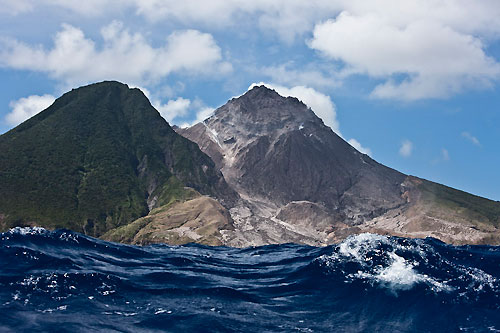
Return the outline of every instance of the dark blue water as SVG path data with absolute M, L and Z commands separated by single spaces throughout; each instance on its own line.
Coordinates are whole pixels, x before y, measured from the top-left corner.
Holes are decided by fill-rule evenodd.
M 34 331 L 67 332 L 110 331 L 139 332 L 143 331 L 262 332 L 317 332 L 332 331 L 365 332 L 381 331 L 436 332 L 498 332 L 500 328 L 500 247 L 478 246 L 453 247 L 432 239 L 414 240 L 365 234 L 352 237 L 338 245 L 321 248 L 293 245 L 268 246 L 248 249 L 216 248 L 193 245 L 174 247 L 164 245 L 140 247 L 109 243 L 68 231 L 51 232 L 36 228 L 24 228 L 0 234 L 0 331 Z

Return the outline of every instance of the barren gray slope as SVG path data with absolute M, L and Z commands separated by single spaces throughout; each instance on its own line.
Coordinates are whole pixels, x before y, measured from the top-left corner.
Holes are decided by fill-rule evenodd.
M 293 205 L 303 201 L 315 203 L 315 210 L 319 207 L 330 217 L 332 226 L 341 222 L 348 225 L 357 225 L 407 202 L 401 196 L 401 184 L 406 176 L 376 162 L 368 156 L 358 152 L 330 129 L 304 104 L 295 98 L 285 98 L 262 85 L 253 89 L 216 110 L 213 116 L 191 128 L 177 130 L 184 136 L 198 143 L 201 149 L 211 157 L 223 173 L 227 182 L 236 189 L 247 202 L 252 215 L 259 215 L 266 220 L 267 228 L 272 218 L 286 223 L 291 219 L 279 220 L 277 216 L 285 217 L 287 210 L 279 211 L 287 205 Z M 233 218 L 240 218 L 235 211 Z
M 408 176 L 378 163 L 369 157 L 357 151 L 325 125 L 308 107 L 295 98 L 286 98 L 263 86 L 253 89 L 216 110 L 213 116 L 187 129 L 176 129 L 179 133 L 197 143 L 214 161 L 228 182 L 240 195 L 240 202 L 230 210 L 236 229 L 223 234 L 226 245 L 243 246 L 290 242 L 320 245 L 335 242 L 351 234 L 365 231 L 411 237 L 434 237 L 450 243 L 485 243 L 496 244 L 500 242 L 500 204 L 495 202 L 415 177 Z

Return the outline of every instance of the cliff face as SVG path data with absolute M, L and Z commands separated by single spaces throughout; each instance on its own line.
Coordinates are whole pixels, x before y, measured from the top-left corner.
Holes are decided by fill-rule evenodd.
M 229 207 L 237 195 L 228 186 L 210 158 L 199 150 L 196 144 L 178 135 L 151 105 L 142 92 L 117 82 L 103 82 L 73 90 L 59 98 L 47 109 L 0 137 L 0 199 L 1 229 L 22 225 L 37 225 L 52 228 L 66 228 L 96 236 L 112 228 L 126 224 L 146 214 L 152 209 L 183 196 L 186 186 L 208 195 L 216 196 Z
M 286 98 L 263 86 L 253 89 L 216 110 L 213 116 L 187 129 L 177 129 L 178 133 L 197 143 L 202 151 L 208 154 L 222 172 L 229 185 L 239 193 L 242 200 L 230 211 L 237 229 L 228 235 L 229 244 L 240 246 L 287 242 L 296 242 L 319 245 L 337 241 L 352 233 L 367 231 L 420 237 L 431 236 L 451 242 L 483 242 L 486 236 L 497 233 L 500 204 L 423 180 L 408 176 L 380 164 L 369 157 L 357 151 L 325 125 L 308 107 L 295 98 Z M 454 227 L 450 234 L 450 225 Z

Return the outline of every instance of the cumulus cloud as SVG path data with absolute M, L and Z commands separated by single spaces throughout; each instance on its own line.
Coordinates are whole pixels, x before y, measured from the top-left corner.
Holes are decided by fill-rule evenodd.
M 188 127 L 204 120 L 210 116 L 213 112 L 214 108 L 206 106 L 202 101 L 198 99 L 192 100 L 181 97 L 169 100 L 165 103 L 163 103 L 158 99 L 151 99 L 152 105 L 157 109 L 161 116 L 171 124 L 181 125 L 179 127 Z M 184 119 L 193 117 L 194 114 L 194 120 L 187 122 L 182 120 Z
M 481 40 L 471 33 L 464 32 L 462 27 L 455 27 L 433 16 L 416 16 L 406 12 L 400 6 L 396 6 L 406 15 L 400 18 L 390 16 L 394 10 L 389 9 L 389 14 L 377 11 L 360 14 L 343 12 L 334 19 L 330 19 L 315 26 L 312 38 L 308 45 L 328 58 L 345 64 L 343 75 L 362 74 L 386 80 L 372 91 L 372 96 L 379 98 L 388 98 L 410 100 L 447 97 L 466 88 L 481 86 L 486 86 L 500 77 L 500 64 L 484 53 L 485 46 Z
M 266 66 L 258 70 L 260 74 L 268 76 L 271 80 L 271 81 L 279 84 L 288 86 L 293 85 L 298 85 L 307 86 L 315 88 L 333 87 L 337 87 L 341 85 L 341 82 L 336 78 L 334 73 L 327 73 L 322 69 L 311 66 L 304 68 L 296 69 L 296 65 L 292 62 L 273 66 Z
M 471 142 L 475 145 L 477 146 L 481 146 L 481 144 L 479 140 L 474 136 L 468 132 L 465 131 L 461 133 L 462 137 L 463 137 Z
M 196 116 L 194 122 L 193 120 L 192 124 L 195 124 L 203 121 L 212 115 L 215 110 L 214 108 L 208 107 L 202 107 L 196 112 Z
M 15 101 L 11 101 L 9 105 L 12 111 L 6 115 L 5 119 L 6 123 L 12 126 L 16 126 L 21 123 L 47 108 L 55 101 L 55 97 L 48 94 L 46 94 L 41 96 L 37 95 L 33 95 L 28 97 L 21 98 Z
M 129 6 L 133 4 L 133 1 L 123 0 L 85 0 L 87 1 L 72 0 L 0 0 L 0 13 L 4 13 L 12 15 L 18 15 L 18 14 L 32 11 L 43 6 L 59 7 L 70 11 L 77 14 L 88 16 L 98 16 L 102 15 L 107 11 L 119 9 L 124 5 Z
M 335 1 L 323 0 L 313 0 L 306 2 L 299 0 L 277 0 L 273 1 L 263 0 L 248 1 L 244 0 L 213 0 L 209 1 L 189 0 L 180 1 L 174 0 L 90 0 L 86 1 L 70 0 L 0 0 L 0 11 L 13 15 L 20 13 L 34 10 L 43 6 L 58 7 L 80 15 L 89 16 L 104 16 L 109 13 L 128 9 L 152 22 L 171 21 L 189 26 L 198 25 L 211 28 L 221 29 L 233 26 L 241 26 L 245 21 L 247 27 L 258 27 L 263 31 L 276 33 L 281 39 L 287 42 L 292 42 L 298 36 L 310 31 L 315 21 L 334 13 L 339 8 L 339 3 Z
M 331 72 L 342 70 L 336 75 L 313 68 L 294 68 L 290 64 L 263 67 L 272 81 L 285 86 L 300 85 L 314 87 L 328 86 L 352 75 L 366 75 L 380 82 L 370 93 L 373 98 L 412 100 L 430 98 L 444 98 L 468 89 L 480 89 L 494 84 L 500 78 L 500 64 L 488 54 L 488 47 L 500 39 L 500 7 L 497 1 L 435 0 L 374 0 L 368 2 L 364 0 L 253 0 L 176 1 L 172 0 L 90 0 L 85 2 L 73 0 L 28 0 L 10 1 L 0 0 L 0 10 L 13 15 L 45 6 L 60 7 L 80 15 L 108 16 L 118 8 L 124 13 L 135 13 L 152 22 L 165 22 L 212 31 L 233 28 L 241 37 L 277 35 L 281 41 L 290 43 L 313 32 L 307 45 L 326 57 L 332 68 Z M 72 82 L 93 81 L 112 75 L 117 79 L 140 83 L 161 78 L 175 71 L 188 69 L 197 72 L 228 72 L 233 67 L 221 56 L 221 51 L 211 36 L 195 30 L 181 31 L 169 37 L 164 45 L 155 48 L 142 34 L 128 32 L 119 23 L 103 29 L 102 40 L 88 39 L 79 28 L 65 26 L 56 37 L 52 49 L 10 41 L 0 43 L 0 65 L 9 67 L 47 72 L 53 77 Z M 34 61 L 41 56 L 39 65 Z M 130 66 L 118 66 L 125 62 Z
M 336 12 L 339 7 L 339 2 L 326 0 L 312 0 L 307 2 L 300 0 L 277 0 L 273 1 L 263 0 L 248 1 L 244 0 L 215 0 L 203 2 L 196 0 L 185 0 L 181 2 L 173 0 L 158 1 L 154 0 L 133 0 L 138 13 L 154 21 L 169 19 L 191 24 L 196 23 L 218 28 L 230 26 L 240 25 L 245 21 L 250 27 L 258 26 L 262 31 L 275 33 L 283 40 L 289 43 L 293 42 L 296 37 L 302 35 L 312 29 L 314 22 Z
M 310 32 L 318 21 L 335 17 L 342 12 L 348 12 L 357 16 L 372 15 L 380 17 L 397 26 L 403 26 L 411 22 L 425 19 L 430 21 L 437 22 L 459 32 L 490 37 L 498 33 L 500 26 L 500 7 L 495 0 L 470 1 L 462 0 L 431 0 L 422 2 L 421 0 L 373 0 L 368 2 L 364 0 L 271 0 L 213 0 L 209 1 L 189 0 L 180 1 L 174 0 L 88 0 L 83 2 L 78 0 L 0 0 L 0 10 L 13 15 L 44 6 L 60 7 L 80 15 L 105 15 L 116 10 L 130 10 L 152 22 L 171 21 L 191 26 L 198 25 L 217 29 L 244 25 L 253 29 L 256 25 L 265 33 L 274 32 L 284 40 L 289 40 Z
M 367 155 L 372 156 L 372 153 L 370 149 L 362 146 L 356 139 L 351 139 L 347 141 L 350 145 L 360 152 Z
M 164 87 L 167 91 L 164 89 L 159 89 L 159 93 L 152 94 L 148 89 L 141 86 L 131 86 L 131 88 L 139 88 L 149 100 L 153 106 L 168 123 L 178 125 L 181 127 L 188 127 L 204 120 L 210 116 L 215 109 L 206 105 L 201 99 L 197 98 L 192 100 L 182 97 L 172 98 L 163 103 L 161 97 L 164 96 L 170 97 L 171 87 Z M 190 121 L 184 121 L 188 118 L 193 118 L 194 115 L 194 120 Z
M 403 157 L 410 157 L 412 153 L 413 148 L 413 144 L 412 142 L 408 140 L 404 140 L 401 144 L 399 151 L 399 154 Z
M 210 107 L 202 107 L 195 112 L 195 116 L 194 120 L 188 122 L 186 121 L 179 125 L 179 127 L 183 128 L 187 128 L 192 126 L 205 120 L 211 116 L 214 113 L 215 109 Z
M 168 36 L 164 45 L 159 47 L 152 46 L 143 35 L 127 31 L 121 22 L 115 21 L 101 29 L 102 47 L 97 47 L 95 41 L 86 37 L 82 30 L 64 23 L 61 30 L 55 35 L 53 48 L 47 50 L 39 46 L 31 46 L 15 40 L 3 40 L 0 44 L 0 66 L 18 69 L 24 69 L 48 73 L 52 77 L 71 85 L 107 79 L 115 79 L 133 83 L 141 83 L 154 81 L 175 72 L 181 71 L 200 74 L 229 73 L 232 69 L 231 64 L 222 60 L 221 50 L 215 41 L 212 35 L 195 30 L 175 31 Z
M 191 100 L 180 97 L 173 100 L 169 100 L 166 104 L 162 104 L 159 102 L 153 103 L 153 104 L 163 118 L 164 118 L 170 123 L 174 119 L 178 117 L 182 117 L 187 115 L 191 104 Z
M 263 31 L 275 31 L 284 39 L 310 32 L 318 21 L 337 16 L 341 11 L 360 16 L 370 14 L 380 17 L 397 26 L 403 26 L 409 22 L 425 19 L 431 21 L 436 21 L 457 31 L 490 37 L 500 30 L 500 7 L 495 0 L 470 1 L 464 0 L 431 0 L 422 2 L 421 0 L 373 0 L 368 2 L 364 0 L 276 0 L 272 1 L 264 0 L 213 0 L 209 1 L 189 0 L 180 1 L 172 0 L 89 0 L 84 2 L 77 0 L 0 0 L 0 4 L 4 11 L 15 15 L 20 12 L 44 6 L 60 7 L 82 15 L 104 15 L 116 9 L 124 10 L 129 9 L 151 21 L 169 20 L 184 23 L 188 25 L 201 24 L 213 28 L 225 28 L 232 25 L 240 26 L 245 23 L 254 28 L 256 23 Z
M 26 12 L 30 11 L 34 8 L 32 1 L 26 0 L 19 0 L 15 1 L 7 0 L 0 0 L 0 14 L 5 13 L 5 14 L 16 15 Z

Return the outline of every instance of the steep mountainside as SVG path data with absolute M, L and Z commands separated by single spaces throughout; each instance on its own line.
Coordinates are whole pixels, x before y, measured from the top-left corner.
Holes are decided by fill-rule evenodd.
M 151 105 L 142 92 L 117 82 L 102 82 L 73 90 L 60 97 L 48 108 L 0 137 L 0 226 L 2 230 L 13 226 L 26 225 L 39 225 L 51 228 L 66 228 L 92 235 L 97 236 L 112 228 L 126 224 L 147 214 L 152 209 L 171 202 L 184 195 L 185 187 L 190 187 L 203 194 L 217 197 L 226 206 L 231 206 L 237 196 L 228 186 L 210 158 L 199 150 L 197 145 L 177 134 Z
M 228 182 L 240 195 L 241 199 L 230 212 L 237 229 L 225 233 L 229 244 L 238 246 L 288 242 L 296 242 L 319 245 L 339 240 L 351 233 L 366 231 L 421 237 L 432 236 L 451 242 L 498 242 L 500 204 L 440 185 L 405 175 L 382 165 L 352 147 L 330 129 L 305 105 L 295 98 L 285 98 L 264 86 L 253 89 L 216 110 L 213 116 L 187 129 L 176 129 L 179 133 L 198 144 L 200 148 L 212 158 Z
M 354 149 L 320 120 L 314 112 L 296 98 L 285 98 L 264 86 L 256 87 L 216 110 L 213 116 L 189 128 L 173 130 L 152 106 L 142 92 L 117 82 L 102 82 L 73 90 L 60 97 L 50 107 L 0 137 L 0 231 L 16 226 L 35 225 L 50 228 L 66 228 L 109 240 L 138 244 L 165 242 L 172 244 L 195 242 L 210 245 L 248 246 L 291 242 L 315 245 L 332 244 L 354 233 L 371 232 L 409 237 L 435 237 L 447 242 L 500 244 L 500 203 L 482 198 L 438 184 L 403 174 L 380 164 Z

